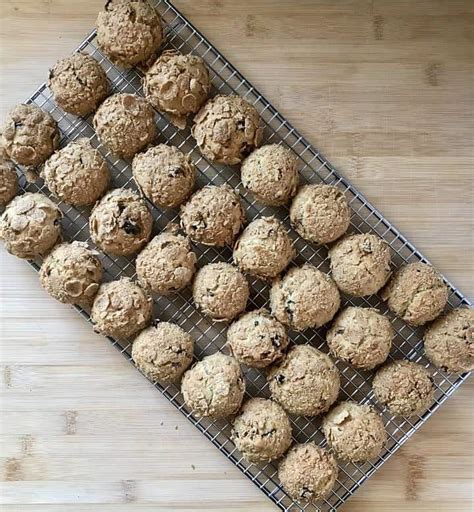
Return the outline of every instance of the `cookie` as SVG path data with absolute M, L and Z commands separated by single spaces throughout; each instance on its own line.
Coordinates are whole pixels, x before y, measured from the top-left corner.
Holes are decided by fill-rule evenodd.
M 49 73 L 48 86 L 52 93 L 55 101 L 64 111 L 75 115 L 84 117 L 96 110 L 100 103 L 107 97 L 109 90 L 109 86 L 105 72 L 101 66 L 94 58 L 87 54 L 79 52 L 62 59 L 58 61 Z
M 110 179 L 110 172 L 107 164 L 98 151 L 92 147 L 90 141 L 86 138 L 81 138 L 68 144 L 63 148 L 55 152 L 46 162 L 41 172 L 46 185 L 55 197 L 68 204 L 78 206 L 94 204 L 103 194 L 108 187 Z
M 242 233 L 238 239 L 234 247 L 233 258 L 235 264 L 239 267 L 241 271 L 257 277 L 266 278 L 274 278 L 286 268 L 295 255 L 295 252 L 292 246 L 292 241 L 285 227 L 274 217 L 260 217 L 249 224 Z
M 182 129 L 186 127 L 187 116 L 196 113 L 207 99 L 211 90 L 211 84 L 208 70 L 203 59 L 196 55 L 188 54 L 184 55 L 175 50 L 165 50 L 148 70 L 143 80 L 143 87 L 145 95 L 152 105 L 160 112 L 167 115 L 176 126 Z
M 244 311 L 246 306 L 249 295 L 249 286 L 247 281 L 240 271 L 232 265 L 224 262 L 210 263 L 201 268 L 196 274 L 193 285 L 193 298 L 196 305 L 203 314 L 216 321 L 224 321 L 228 322 Z
M 354 234 L 343 238 L 329 249 L 330 266 L 333 278 L 340 290 L 349 295 L 360 297 L 375 294 L 383 287 L 390 277 L 390 266 L 391 258 L 389 246 L 384 240 L 373 234 Z
M 244 188 L 251 193 L 257 202 L 270 206 L 280 206 L 287 203 L 296 193 L 299 181 L 299 177 L 296 158 L 292 151 L 282 145 L 273 144 L 266 145 L 252 152 L 243 162 L 241 168 L 241 177 Z
M 261 141 L 263 131 L 260 125 L 260 119 L 255 107 L 242 98 L 234 95 L 229 96 L 218 95 L 208 101 L 200 110 L 195 117 L 192 133 L 202 154 L 212 162 L 233 165 L 240 163 Z
M 48 198 L 40 193 L 26 193 L 14 198 L 7 206 L 0 219 L 0 239 L 3 239 L 6 250 L 17 257 L 25 259 L 33 259 L 39 256 L 45 256 L 61 238 L 61 222 L 62 214 L 58 207 Z
M 107 254 L 125 256 L 138 252 L 148 241 L 151 235 L 153 218 L 143 199 L 135 192 L 129 189 L 113 189 L 104 196 L 94 207 L 89 218 L 89 229 L 93 242 Z
M 219 352 L 203 358 L 184 374 L 181 385 L 181 390 L 186 405 L 197 417 L 207 417 L 213 419 L 223 418 L 237 413 L 241 405 L 245 390 L 244 379 L 238 362 L 233 358 Z
M 270 307 L 273 315 L 281 322 L 293 330 L 300 331 L 310 328 L 319 328 L 333 318 L 340 306 L 340 297 L 339 292 L 334 282 L 330 277 L 309 264 L 305 264 L 300 267 L 293 267 L 280 279 L 275 280 L 270 291 Z
M 90 306 L 98 290 L 102 276 L 102 266 L 100 261 L 84 242 L 74 241 L 70 243 L 63 243 L 55 247 L 42 263 L 39 274 L 40 282 L 43 288 L 54 298 L 62 303 L 75 304 L 85 307 Z

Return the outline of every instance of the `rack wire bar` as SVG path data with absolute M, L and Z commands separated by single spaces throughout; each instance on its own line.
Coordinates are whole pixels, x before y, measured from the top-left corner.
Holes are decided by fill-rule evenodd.
M 153 0 L 162 18 L 166 39 L 163 48 L 199 55 L 205 60 L 210 70 L 214 93 L 238 94 L 254 105 L 261 117 L 264 127 L 264 143 L 278 143 L 290 148 L 298 158 L 301 183 L 326 183 L 336 185 L 345 193 L 352 210 L 351 232 L 374 232 L 390 244 L 394 269 L 405 262 L 429 261 L 345 179 L 332 166 L 223 56 L 171 3 L 165 0 Z M 411 436 L 469 376 L 448 374 L 431 367 L 436 389 L 435 400 L 431 408 L 421 417 L 399 418 L 379 408 L 388 432 L 389 440 L 385 450 L 378 460 L 362 464 L 340 463 L 339 477 L 331 494 L 317 506 L 293 501 L 282 488 L 277 477 L 277 464 L 254 465 L 244 461 L 230 439 L 230 424 L 227 420 L 213 421 L 194 417 L 185 406 L 178 387 L 174 385 L 164 387 L 157 383 L 152 384 L 178 409 L 230 460 L 281 509 L 287 511 L 323 511 L 336 510 Z M 293 264 L 308 262 L 327 272 L 329 268 L 326 247 L 314 245 L 303 240 L 291 229 L 287 208 L 270 208 L 257 204 L 241 186 L 238 169 L 209 163 L 199 152 L 189 130 L 177 130 L 166 117 L 156 113 L 156 121 L 159 131 L 156 142 L 167 142 L 190 154 L 198 170 L 197 186 L 227 183 L 239 190 L 249 221 L 261 215 L 275 215 L 285 224 L 294 239 L 298 255 Z M 196 342 L 195 354 L 196 360 L 225 347 L 225 325 L 210 322 L 195 309 L 190 292 L 187 288 L 171 298 L 154 296 L 154 316 L 161 320 L 174 322 L 193 335 Z M 58 123 L 61 133 L 61 147 L 81 137 L 87 137 L 102 154 L 112 169 L 114 187 L 136 188 L 131 175 L 130 162 L 116 158 L 99 142 L 92 127 L 92 116 L 82 119 L 65 113 L 56 105 L 47 85 L 43 84 L 27 101 L 51 113 Z M 422 352 L 422 331 L 411 327 L 395 317 L 375 294 L 365 298 L 343 297 L 343 305 L 376 307 L 390 318 L 396 334 L 390 359 L 406 358 L 430 367 Z M 24 191 L 42 192 L 58 204 L 64 214 L 63 229 L 65 240 L 82 240 L 91 243 L 88 228 L 89 207 L 75 208 L 54 199 L 41 179 L 30 184 L 20 172 L 20 185 Z M 114 66 L 97 48 L 93 30 L 76 50 L 90 54 L 104 67 L 114 92 L 141 93 L 141 72 L 137 69 L 125 71 Z M 368 403 L 373 403 L 369 372 L 359 371 L 337 361 L 341 376 L 340 399 Z M 295 442 L 313 441 L 322 446 L 326 444 L 320 430 L 320 418 L 292 417 L 292 424 Z M 135 277 L 134 257 L 117 257 L 100 253 L 106 282 L 123 276 Z M 231 261 L 232 253 L 229 248 L 206 247 L 195 243 L 194 247 L 200 266 L 213 261 Z M 244 368 L 248 396 L 269 396 L 266 380 L 261 371 Z M 264 307 L 268 302 L 269 284 L 250 277 L 251 294 L 248 309 Z M 293 343 L 309 343 L 326 352 L 325 328 L 290 334 Z M 154 234 L 158 233 L 170 222 L 179 222 L 178 211 L 159 209 L 148 203 L 154 218 Z M 472 305 L 452 284 L 445 280 L 449 288 L 449 308 Z M 108 339 L 132 365 L 130 341 Z M 75 307 L 83 317 L 89 320 L 88 311 Z M 38 271 L 41 260 L 29 262 Z

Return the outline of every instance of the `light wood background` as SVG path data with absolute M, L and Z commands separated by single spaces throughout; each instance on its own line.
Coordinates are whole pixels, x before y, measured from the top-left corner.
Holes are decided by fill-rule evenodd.
M 474 57 L 473 34 L 474 5 L 472 1 L 282 0 L 176 0 L 176 5 L 320 150 L 468 296 L 474 296 L 473 249 L 473 210 Z M 161 396 L 72 310 L 53 301 L 41 290 L 35 273 L 23 262 L 12 257 L 0 248 L 1 390 L 1 509 L 10 512 L 81 511 L 120 512 L 212 510 L 275 511 L 275 507 Z M 473 503 L 473 381 L 465 385 L 343 508 L 350 512 L 409 511 L 469 511 Z M 90 0 L 1 0 L 1 117 L 46 78 L 48 67 L 75 47 L 92 26 L 102 2 Z

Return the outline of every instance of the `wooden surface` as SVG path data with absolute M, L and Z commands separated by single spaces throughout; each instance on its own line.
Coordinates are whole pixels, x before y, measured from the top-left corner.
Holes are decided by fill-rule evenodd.
M 468 296 L 474 296 L 473 249 L 473 138 L 474 120 L 473 1 L 461 1 L 290 1 L 176 0 L 176 5 L 316 146 Z M 271 503 L 186 420 L 72 310 L 51 300 L 40 288 L 36 274 L 23 262 L 15 259 L 0 249 L 1 379 L 1 510 L 12 512 L 78 511 L 127 512 L 167 510 L 277 510 Z M 466 384 L 343 508 L 350 512 L 409 511 L 469 511 L 473 501 L 473 381 Z M 48 67 L 75 47 L 92 26 L 101 2 L 89 0 L 1 0 L 1 107 L 1 117 L 46 78 Z

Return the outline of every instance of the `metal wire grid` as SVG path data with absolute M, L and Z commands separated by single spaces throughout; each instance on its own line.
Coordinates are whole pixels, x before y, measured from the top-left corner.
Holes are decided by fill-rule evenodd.
M 166 0 L 153 1 L 162 17 L 166 36 L 165 47 L 199 55 L 204 58 L 211 72 L 214 93 L 238 94 L 257 107 L 264 124 L 264 141 L 283 144 L 294 152 L 298 160 L 302 182 L 323 182 L 335 185 L 344 191 L 353 211 L 351 225 L 351 232 L 374 232 L 386 240 L 391 248 L 395 268 L 406 262 L 427 261 L 367 200 L 333 169 L 330 163 L 305 140 L 248 81 Z M 341 463 L 339 477 L 331 494 L 318 507 L 293 501 L 282 489 L 278 481 L 276 464 L 254 465 L 245 462 L 230 440 L 230 426 L 228 422 L 195 418 L 185 407 L 178 387 L 153 384 L 256 485 L 283 510 L 316 511 L 335 510 L 345 502 L 365 480 L 389 458 L 460 385 L 469 375 L 456 376 L 435 370 L 433 376 L 436 388 L 434 405 L 420 418 L 397 418 L 381 410 L 389 437 L 386 449 L 378 461 L 361 464 Z M 329 271 L 326 248 L 307 243 L 292 231 L 287 208 L 274 209 L 258 205 L 243 189 L 236 169 L 212 164 L 199 153 L 188 129 L 179 131 L 164 117 L 157 114 L 156 119 L 160 134 L 156 142 L 167 142 L 190 154 L 198 170 L 198 185 L 227 183 L 239 190 L 249 221 L 261 215 L 276 215 L 293 234 L 298 255 L 293 264 L 308 262 L 325 271 Z M 175 322 L 193 335 L 196 341 L 195 355 L 197 359 L 224 348 L 226 326 L 210 322 L 195 310 L 189 290 L 178 292 L 172 299 L 154 296 L 154 312 L 157 319 Z M 113 156 L 96 138 L 92 125 L 92 116 L 82 119 L 66 114 L 56 105 L 48 88 L 43 84 L 28 101 L 51 113 L 57 121 L 62 134 L 61 147 L 80 137 L 87 137 L 106 159 L 113 171 L 113 186 L 136 188 L 132 179 L 129 163 Z M 343 298 L 343 305 L 377 307 L 390 318 L 396 333 L 390 359 L 406 358 L 429 367 L 423 356 L 420 330 L 412 328 L 393 316 L 376 295 L 366 298 Z M 137 70 L 124 71 L 117 68 L 96 48 L 94 31 L 83 42 L 78 49 L 90 54 L 99 61 L 106 71 L 114 92 L 129 92 L 141 94 L 141 76 Z M 373 399 L 369 372 L 360 372 L 337 361 L 341 376 L 341 398 L 369 404 Z M 90 241 L 88 229 L 89 208 L 75 208 L 56 201 L 64 214 L 63 226 L 65 238 Z M 320 429 L 320 418 L 293 417 L 292 422 L 295 442 L 313 441 L 322 446 L 326 445 Z M 115 257 L 100 253 L 106 281 L 123 276 L 135 277 L 134 258 Z M 200 265 L 216 261 L 231 261 L 231 249 L 194 245 Z M 265 375 L 257 370 L 246 369 L 247 396 L 269 396 Z M 293 343 L 308 343 L 326 352 L 325 328 L 298 333 L 290 332 Z M 248 310 L 267 305 L 268 283 L 250 277 L 251 293 Z M 177 211 L 161 210 L 148 203 L 155 221 L 154 234 L 160 231 L 170 222 L 178 222 Z M 42 192 L 55 200 L 41 180 L 31 184 L 21 177 L 22 188 L 27 191 Z M 449 307 L 471 304 L 446 280 L 450 290 Z M 131 345 L 128 341 L 108 339 L 133 364 L 130 354 Z M 88 312 L 78 307 L 78 311 L 88 320 Z M 41 261 L 29 262 L 38 271 Z

